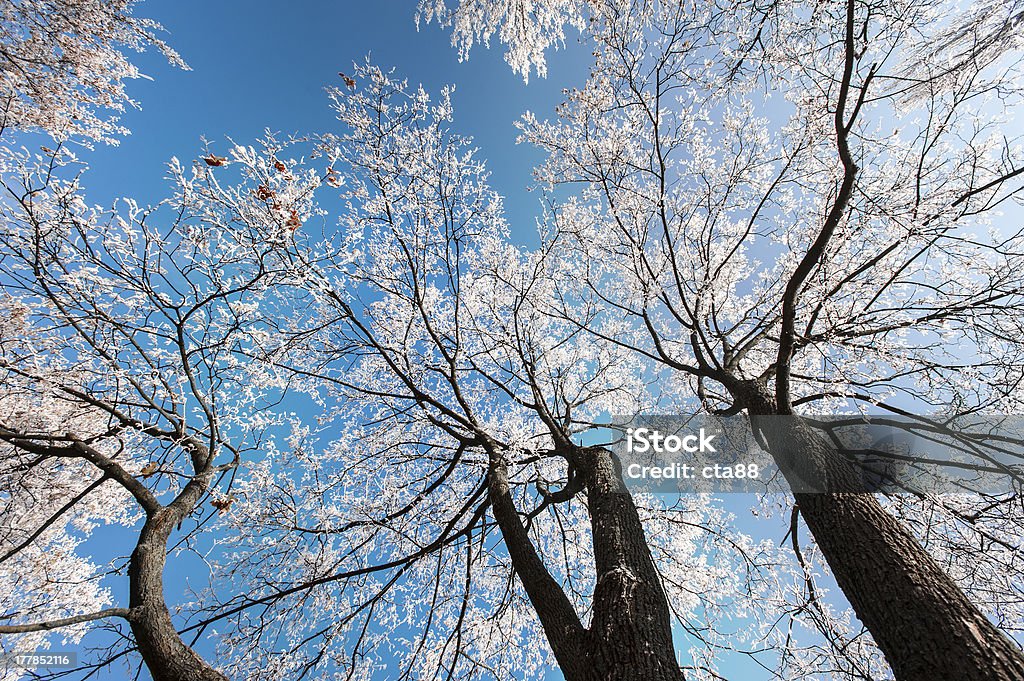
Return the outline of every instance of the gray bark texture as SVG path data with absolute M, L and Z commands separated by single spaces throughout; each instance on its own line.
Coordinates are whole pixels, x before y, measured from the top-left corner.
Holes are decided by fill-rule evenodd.
M 761 430 L 770 451 L 784 475 L 804 478 L 810 474 L 828 480 L 831 493 L 795 493 L 797 506 L 845 596 L 886 657 L 896 678 L 901 681 L 1024 681 L 1024 657 L 1016 644 L 998 629 L 974 606 L 950 577 L 908 531 L 871 494 L 843 491 L 859 489 L 854 468 L 819 434 L 795 420 L 757 419 L 778 414 L 775 404 L 763 390 L 747 384 L 736 391 L 750 415 L 752 426 Z
M 610 452 L 601 448 L 580 449 L 572 456 L 581 473 L 591 521 L 597 583 L 593 597 L 593 617 L 589 628 L 584 627 L 569 599 L 546 568 L 531 541 L 511 498 L 505 464 L 492 454 L 489 491 L 493 511 L 516 571 L 537 613 L 559 665 L 567 681 L 682 681 L 683 677 L 672 643 L 670 610 L 634 502 L 623 485 L 618 466 Z

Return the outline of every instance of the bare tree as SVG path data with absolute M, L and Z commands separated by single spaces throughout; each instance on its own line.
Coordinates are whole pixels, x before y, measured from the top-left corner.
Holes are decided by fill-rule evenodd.
M 121 515 L 129 526 L 141 514 L 134 551 L 116 574 L 127 576 L 128 603 L 92 612 L 74 596 L 78 587 L 46 574 L 33 575 L 45 597 L 38 607 L 25 611 L 19 601 L 33 589 L 18 589 L 0 634 L 40 632 L 100 619 L 119 618 L 130 625 L 132 641 L 155 679 L 223 679 L 180 639 L 165 600 L 163 579 L 168 551 L 193 550 L 197 536 L 231 504 L 231 496 L 215 487 L 231 477 L 244 453 L 260 450 L 266 425 L 252 419 L 262 405 L 278 400 L 279 391 L 240 359 L 240 352 L 259 335 L 253 311 L 273 306 L 274 280 L 281 272 L 273 244 L 251 229 L 236 229 L 240 213 L 269 210 L 257 197 L 237 195 L 216 203 L 177 162 L 170 166 L 181 192 L 166 205 L 144 210 L 130 201 L 110 214 L 86 206 L 66 154 L 44 159 L 23 155 L 3 173 L 5 231 L 0 242 L 6 303 L 18 311 L 19 326 L 5 330 L 2 364 L 6 396 L 0 421 L 5 499 L 2 561 L 35 554 L 34 570 L 48 571 L 38 552 L 73 533 L 73 519 Z M 288 211 L 304 207 L 297 182 Z M 101 579 L 102 571 L 80 577 L 88 584 Z M 169 213 L 168 228 L 155 227 Z
M 487 187 L 485 171 L 465 140 L 447 131 L 450 103 L 446 92 L 436 103 L 375 67 L 359 68 L 359 91 L 335 91 L 336 110 L 346 132 L 323 139 L 329 179 L 350 203 L 339 218 L 343 232 L 325 244 L 299 237 L 284 244 L 298 274 L 293 328 L 281 331 L 259 359 L 286 372 L 321 405 L 333 441 L 320 452 L 309 433 L 290 441 L 296 468 L 266 468 L 239 491 L 240 559 L 230 568 L 240 585 L 270 581 L 271 588 L 226 602 L 194 627 L 239 615 L 237 644 L 259 649 L 265 640 L 287 636 L 291 658 L 259 652 L 255 667 L 270 668 L 270 675 L 304 675 L 330 657 L 338 639 L 348 640 L 350 661 L 335 663 L 360 674 L 357 659 L 380 654 L 379 621 L 412 629 L 402 677 L 506 675 L 515 669 L 536 670 L 538 650 L 509 651 L 524 624 L 507 617 L 522 608 L 511 587 L 517 580 L 562 672 L 570 679 L 683 678 L 673 643 L 671 602 L 641 517 L 608 449 L 580 441 L 598 412 L 616 403 L 619 409 L 637 409 L 636 371 L 610 346 L 593 343 L 583 332 L 540 312 L 538 302 L 554 293 L 553 281 L 568 274 L 545 253 L 522 253 L 508 243 L 499 198 Z M 660 552 L 663 573 L 684 584 L 682 550 Z M 296 622 L 291 618 L 326 598 L 327 622 Z M 425 580 L 429 600 L 408 592 Z M 660 509 L 660 518 L 686 518 L 680 511 Z M 256 607 L 262 614 L 257 622 L 246 614 Z
M 710 658 L 724 645 L 710 614 L 726 619 L 724 601 L 779 588 L 771 551 L 738 536 L 722 551 L 741 565 L 710 564 L 693 550 L 692 531 L 646 536 L 644 526 L 724 530 L 707 503 L 637 506 L 624 489 L 607 449 L 580 442 L 596 412 L 620 401 L 637 410 L 636 369 L 566 324 L 538 312 L 536 300 L 553 294 L 552 279 L 571 275 L 544 253 L 524 254 L 508 244 L 497 200 L 466 141 L 447 133 L 448 95 L 437 104 L 368 67 L 365 94 L 337 93 L 339 114 L 351 132 L 309 155 L 328 159 L 325 169 L 288 161 L 283 146 L 268 138 L 258 150 L 235 145 L 222 157 L 209 150 L 188 170 L 175 160 L 169 166 L 176 196 L 152 209 L 128 200 L 111 212 L 85 205 L 75 158 L 64 148 L 48 156 L 5 151 L 3 175 L 5 232 L 0 243 L 6 302 L 17 322 L 4 330 L 2 429 L 5 501 L 4 563 L 32 570 L 11 595 L 0 631 L 7 639 L 69 628 L 73 635 L 105 625 L 119 641 L 78 670 L 83 676 L 137 652 L 154 678 L 224 678 L 187 645 L 230 617 L 235 628 L 216 637 L 227 648 L 222 666 L 246 678 L 310 675 L 323 663 L 360 673 L 397 610 L 409 610 L 406 625 L 423 631 L 401 658 L 405 676 L 512 674 L 547 664 L 547 647 L 512 648 L 539 620 L 558 662 L 572 678 L 680 678 L 671 624 L 703 609 L 694 632 Z M 175 619 L 164 599 L 167 556 L 185 550 L 208 556 L 211 531 L 222 518 L 237 523 L 219 555 L 208 600 Z M 73 553 L 58 567 L 44 561 L 48 546 L 86 549 L 75 533 L 95 522 L 121 522 L 139 533 L 131 555 L 108 571 Z M 362 438 L 340 437 L 326 450 L 303 455 L 302 422 L 279 403 L 305 392 L 319 403 L 322 423 L 357 424 Z M 308 236 L 320 210 L 311 201 L 315 188 L 348 190 L 342 225 L 353 230 L 321 243 Z M 292 491 L 277 446 L 291 447 L 304 484 Z M 105 577 L 127 576 L 128 603 L 111 607 Z M 307 631 L 313 605 L 338 617 L 318 631 Z M 54 579 L 52 570 L 67 565 L 83 573 L 79 584 Z M 435 595 L 412 608 L 411 586 L 431 584 Z M 288 652 L 275 649 L 277 629 L 297 633 Z M 330 494 L 354 478 L 367 487 L 339 498 Z M 710 595 L 691 586 L 696 574 L 717 587 Z M 232 483 L 245 458 L 245 480 Z M 311 508 L 310 525 L 297 522 Z
M 1020 234 L 1013 228 L 973 235 L 995 208 L 1019 196 L 1019 143 L 1006 128 L 1010 107 L 1020 104 L 1019 55 L 988 47 L 950 65 L 927 50 L 928 41 L 956 18 L 942 5 L 848 1 L 806 8 L 781 2 L 751 14 L 660 3 L 610 3 L 593 11 L 597 60 L 586 88 L 570 93 L 554 124 L 526 117 L 523 135 L 551 153 L 538 177 L 549 185 L 579 184 L 580 195 L 556 207 L 550 243 L 574 259 L 597 312 L 581 317 L 578 302 L 562 306 L 562 316 L 687 380 L 701 406 L 717 413 L 748 413 L 788 477 L 810 468 L 836 483 L 831 494 L 796 494 L 797 507 L 849 601 L 900 678 L 1019 678 L 1024 671 L 1020 649 L 990 622 L 908 531 L 874 498 L 843 482 L 851 473 L 833 445 L 804 427 L 781 429 L 758 417 L 866 407 L 908 414 L 923 409 L 951 409 L 953 413 L 1012 412 L 1020 402 Z
M 673 631 L 697 641 L 690 668 L 713 677 L 717 653 L 750 643 L 714 620 L 731 606 L 768 633 L 746 652 L 778 677 L 835 672 L 859 679 L 879 676 L 878 656 L 819 597 L 812 563 L 818 550 L 899 678 L 1019 678 L 1021 653 L 978 608 L 984 580 L 1012 583 L 1018 569 L 1019 496 L 978 500 L 876 498 L 842 487 L 850 472 L 834 448 L 808 427 L 779 431 L 768 417 L 863 407 L 900 412 L 943 404 L 959 414 L 1019 408 L 1020 356 L 1020 236 L 1003 229 L 982 237 L 969 232 L 1017 192 L 1019 143 L 1005 132 L 1004 114 L 1020 97 L 1017 65 L 991 40 L 971 50 L 941 4 L 846 1 L 805 8 L 799 2 L 722 8 L 663 3 L 465 3 L 450 16 L 442 3 L 421 4 L 424 19 L 451 22 L 463 47 L 498 32 L 522 74 L 543 67 L 544 50 L 562 40 L 566 21 L 596 40 L 595 68 L 585 88 L 568 93 L 557 123 L 524 120 L 524 136 L 552 153 L 539 178 L 583 188 L 575 199 L 552 199 L 540 250 L 511 247 L 496 197 L 469 142 L 447 131 L 451 105 L 367 65 L 333 98 L 344 131 L 297 154 L 273 139 L 170 168 L 177 196 L 153 210 L 127 202 L 109 214 L 87 207 L 66 149 L 42 158 L 4 151 L 2 260 L 5 310 L 0 423 L 4 525 L 0 561 L 29 570 L 0 634 L 30 634 L 123 619 L 132 633 L 94 664 L 105 665 L 137 649 L 154 678 L 225 678 L 189 648 L 205 634 L 221 644 L 217 667 L 241 678 L 306 678 L 327 670 L 360 679 L 396 662 L 401 678 L 514 677 L 537 674 L 548 661 L 542 636 L 567 679 L 681 678 Z M 797 494 L 789 537 L 796 565 L 734 531 L 712 500 L 634 497 L 625 488 L 600 426 L 607 416 L 695 404 L 714 413 L 748 413 L 787 476 L 816 465 L 841 485 L 830 494 Z M 100 569 L 78 554 L 80 527 L 143 520 L 126 572 L 130 602 L 111 608 Z M 168 554 L 190 549 L 211 562 L 211 587 L 177 619 L 167 607 L 162 582 Z M 55 583 L 44 553 L 57 545 L 67 552 L 59 566 L 85 574 L 74 584 Z M 1004 630 L 1020 626 L 1013 594 L 995 594 L 985 607 L 1009 609 Z M 819 630 L 809 646 L 794 633 L 803 618 Z M 1009 35 L 1014 13 L 993 31 L 979 23 L 978 36 Z M 314 235 L 325 214 L 340 214 L 339 228 Z M 975 556 L 978 572 L 948 576 Z M 927 552 L 911 531 L 928 523 Z M 816 544 L 800 545 L 801 516 Z

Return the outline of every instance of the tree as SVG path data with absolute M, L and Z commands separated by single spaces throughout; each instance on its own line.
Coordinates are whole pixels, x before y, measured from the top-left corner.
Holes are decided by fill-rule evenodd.
M 0 240 L 5 294 L 19 321 L 5 336 L 2 367 L 6 397 L 0 420 L 6 519 L 1 560 L 26 566 L 25 585 L 11 595 L 34 594 L 31 584 L 41 581 L 40 606 L 25 610 L 18 601 L 8 604 L 0 634 L 40 632 L 85 622 L 118 618 L 129 623 L 133 643 L 155 679 L 223 679 L 180 639 L 164 598 L 163 578 L 168 551 L 195 550 L 196 538 L 230 505 L 231 495 L 214 493 L 247 452 L 259 450 L 272 415 L 260 408 L 277 399 L 279 390 L 257 368 L 244 363 L 242 351 L 260 336 L 254 311 L 274 307 L 274 282 L 282 269 L 274 244 L 252 229 L 233 230 L 240 213 L 269 210 L 266 203 L 252 196 L 198 187 L 198 179 L 213 180 L 196 170 L 193 177 L 176 161 L 169 166 L 180 191 L 167 205 L 144 210 L 129 200 L 109 214 L 86 206 L 67 152 L 46 158 L 25 153 L 11 156 L 3 174 L 5 232 Z M 86 600 L 74 582 L 55 586 L 47 564 L 38 558 L 47 546 L 79 543 L 71 529 L 104 518 L 130 522 L 142 515 L 136 543 L 125 565 L 112 571 L 127 576 L 128 604 L 92 611 L 106 597 L 100 590 Z M 83 563 L 81 582 L 94 590 L 103 573 Z M 289 212 L 306 208 L 298 183 L 289 197 Z M 158 227 L 164 209 L 170 209 L 170 229 Z M 125 655 L 124 649 L 112 651 L 101 665 Z M 34 504 L 41 490 L 47 490 L 48 503 Z M 239 160 L 252 152 L 236 149 Z
M 19 323 L 5 335 L 4 386 L 11 391 L 0 428 L 5 464 L 6 518 L 16 520 L 6 535 L 4 561 L 40 583 L 33 587 L 22 581 L 12 595 L 34 594 L 44 601 L 32 610 L 13 604 L 2 633 L 26 635 L 120 618 L 130 625 L 133 643 L 155 678 L 223 678 L 181 641 L 164 600 L 163 574 L 169 546 L 195 548 L 213 514 L 199 515 L 216 482 L 236 469 L 242 453 L 262 444 L 261 429 L 273 418 L 240 410 L 239 404 L 257 405 L 264 396 L 260 374 L 240 369 L 238 354 L 251 359 L 259 325 L 281 323 L 267 308 L 279 275 L 282 242 L 302 224 L 306 191 L 274 154 L 235 148 L 229 158 L 208 154 L 191 179 L 176 163 L 170 167 L 180 193 L 162 209 L 141 209 L 130 200 L 108 215 L 85 206 L 77 177 L 61 176 L 78 162 L 66 149 L 48 153 L 50 158 L 8 153 L 4 160 L 5 217 L 8 227 L 3 238 L 4 285 Z M 97 112 L 133 104 L 123 90 L 123 79 L 139 75 L 118 49 L 154 44 L 181 67 L 182 61 L 150 32 L 159 26 L 130 16 L 130 3 L 45 7 L 21 2 L 4 7 L 5 128 L 46 131 L 60 140 L 74 137 L 112 142 L 126 131 Z M 586 459 L 588 494 L 618 524 L 599 552 L 605 575 L 635 566 L 649 595 L 638 612 L 618 613 L 612 606 L 618 592 L 632 585 L 606 580 L 596 627 L 647 626 L 646 634 L 607 648 L 589 639 L 564 595 L 555 605 L 560 590 L 538 559 L 513 506 L 503 454 L 497 453 L 489 484 L 507 532 L 534 601 L 546 618 L 555 617 L 553 636 L 562 661 L 579 676 L 645 659 L 666 679 L 680 675 L 672 651 L 667 604 L 633 505 L 620 499 L 606 453 L 571 444 L 563 432 L 559 456 Z M 102 521 L 131 525 L 142 516 L 137 544 L 123 569 L 128 575 L 129 607 L 104 608 L 110 596 L 98 585 L 104 573 L 80 559 L 75 568 L 93 591 L 57 588 L 48 574 L 54 567 L 42 558 L 49 546 L 75 546 L 75 533 Z M 210 170 L 232 163 L 246 168 L 248 179 L 262 179 L 251 193 L 219 186 Z M 581 492 L 575 487 L 545 498 L 534 516 L 558 499 L 563 504 Z M 210 501 L 218 511 L 227 511 L 235 498 L 230 493 Z M 132 650 L 112 650 L 94 666 L 103 666 Z M 171 543 L 171 535 L 194 517 L 194 526 Z M 170 228 L 152 228 L 170 208 Z M 649 636 L 660 644 L 648 649 L 638 643 Z M 558 621 L 572 625 L 573 631 L 558 632 Z M 478 424 L 473 437 L 490 437 Z
M 533 675 L 545 660 L 544 648 L 516 645 L 520 638 L 544 636 L 566 679 L 682 678 L 672 638 L 672 611 L 686 606 L 687 571 L 695 572 L 688 534 L 650 536 L 644 527 L 713 521 L 705 498 L 686 508 L 639 508 L 623 486 L 609 450 L 580 440 L 603 409 L 635 410 L 642 397 L 633 366 L 621 361 L 613 346 L 592 342 L 574 328 L 541 312 L 557 281 L 572 275 L 544 253 L 524 253 L 509 244 L 499 199 L 487 186 L 485 170 L 466 140 L 447 130 L 451 107 L 447 92 L 436 102 L 377 68 L 363 65 L 355 75 L 360 89 L 333 92 L 343 133 L 322 140 L 331 184 L 341 188 L 340 234 L 322 241 L 305 236 L 311 227 L 290 231 L 281 247 L 294 261 L 296 308 L 257 360 L 274 364 L 317 404 L 321 432 L 299 432 L 288 442 L 291 452 L 264 464 L 238 490 L 238 540 L 223 566 L 244 596 L 218 604 L 192 626 L 201 628 L 237 615 L 230 646 L 245 650 L 235 669 L 249 678 L 300 676 L 331 662 L 352 676 L 369 675 L 372 663 L 398 651 L 401 678 Z M 732 550 L 758 576 L 769 549 L 748 545 L 740 535 Z M 736 582 L 715 564 L 721 596 L 739 588 L 764 589 L 770 586 Z M 273 654 L 271 641 L 285 640 L 285 654 Z
M 791 524 L 792 561 L 736 532 L 712 499 L 635 497 L 624 488 L 600 426 L 608 416 L 691 406 L 749 413 L 788 475 L 787 449 L 845 475 L 836 451 L 807 427 L 781 433 L 758 416 L 822 412 L 861 404 L 906 411 L 894 395 L 952 405 L 957 413 L 1019 403 L 1018 322 L 1002 313 L 1019 305 L 1019 237 L 966 238 L 965 225 L 1012 193 L 1017 151 L 990 106 L 1019 97 L 1016 72 L 997 50 L 972 50 L 951 65 L 923 45 L 938 30 L 952 54 L 964 55 L 962 34 L 945 29 L 941 8 L 897 3 L 741 6 L 473 2 L 446 16 L 442 3 L 423 4 L 424 18 L 455 21 L 457 40 L 485 39 L 497 29 L 524 76 L 562 36 L 564 19 L 596 39 L 596 66 L 585 89 L 570 93 L 555 124 L 524 120 L 524 136 L 552 152 L 540 178 L 584 187 L 574 200 L 553 196 L 540 250 L 510 246 L 499 202 L 469 141 L 449 132 L 450 105 L 366 65 L 334 99 L 343 132 L 310 142 L 273 139 L 169 167 L 176 196 L 152 210 L 127 201 L 110 213 L 87 207 L 66 149 L 44 158 L 4 152 L 3 282 L 13 319 L 2 342 L 5 396 L 0 405 L 6 535 L 0 561 L 26 566 L 31 610 L 11 614 L 1 634 L 124 619 L 132 633 L 94 664 L 107 664 L 137 648 L 154 678 L 224 678 L 189 648 L 205 635 L 222 645 L 216 666 L 239 678 L 370 677 L 384 665 L 402 678 L 530 676 L 548 661 L 542 637 L 567 678 L 680 678 L 673 633 L 690 637 L 693 676 L 713 677 L 719 652 L 741 649 L 781 678 L 836 673 L 859 679 L 880 676 L 879 656 L 823 601 L 812 574 L 818 549 L 900 678 L 1016 678 L 1020 654 L 876 499 L 862 494 L 799 495 Z M 941 513 L 950 521 L 928 532 L 929 548 L 954 569 L 981 555 L 982 571 L 958 577 L 975 602 L 989 574 L 1010 581 L 1018 567 L 1019 496 L 991 500 L 893 499 L 887 507 L 912 524 Z M 81 526 L 137 518 L 143 522 L 127 568 L 129 604 L 112 609 L 92 562 L 73 556 Z M 211 562 L 211 587 L 172 618 L 161 585 L 167 557 L 180 547 Z M 54 586 L 40 555 L 61 546 L 88 588 Z M 988 370 L 971 372 L 947 337 L 957 329 L 970 330 L 967 346 Z M 755 114 L 769 84 L 789 86 L 787 104 Z M 882 128 L 898 118 L 902 135 L 881 134 L 867 124 L 870 112 Z M 1020 603 L 997 595 L 984 605 L 1019 613 Z M 340 229 L 315 230 L 327 214 L 340 214 Z M 817 545 L 800 547 L 801 516 Z M 27 499 L 43 490 L 48 502 L 30 509 Z M 725 622 L 744 619 L 746 638 Z
M 187 171 L 174 161 L 170 168 L 177 195 L 152 210 L 129 202 L 110 215 L 83 205 L 78 182 L 52 170 L 67 160 L 20 157 L 20 184 L 6 172 L 8 234 L 2 240 L 5 286 L 26 321 L 5 359 L 6 381 L 95 416 L 91 425 L 22 423 L 6 416 L 0 438 L 9 445 L 9 489 L 18 490 L 45 464 L 75 495 L 67 506 L 47 505 L 6 543 L 29 549 L 62 537 L 58 521 L 108 492 L 134 497 L 145 519 L 128 566 L 129 607 L 93 611 L 87 603 L 66 619 L 40 608 L 0 632 L 37 632 L 75 623 L 122 617 L 154 678 L 220 678 L 182 640 L 231 620 L 222 667 L 247 678 L 291 678 L 323 668 L 370 675 L 378 652 L 398 629 L 417 642 L 398 658 L 406 676 L 515 674 L 547 662 L 544 647 L 512 648 L 521 635 L 535 635 L 535 616 L 568 678 L 680 678 L 671 623 L 698 611 L 706 658 L 724 645 L 713 616 L 727 617 L 721 601 L 763 592 L 772 608 L 788 606 L 772 548 L 737 536 L 711 561 L 695 552 L 693 530 L 730 534 L 714 505 L 638 503 L 624 490 L 607 449 L 579 440 L 600 410 L 639 409 L 635 370 L 608 345 L 596 344 L 538 307 L 571 272 L 544 253 L 523 253 L 508 244 L 499 204 L 466 141 L 446 130 L 451 107 L 446 94 L 437 104 L 371 66 L 357 72 L 364 91 L 334 94 L 345 135 L 324 138 L 306 166 L 285 160 L 286 147 L 269 138 L 257 149 L 235 146 L 224 157 L 209 153 Z M 171 618 L 160 587 L 168 545 L 206 554 L 204 536 L 221 516 L 235 526 L 212 556 L 214 585 L 180 625 Z M 313 239 L 314 190 L 344 190 L 343 231 L 328 240 Z M 307 425 L 278 404 L 303 393 L 314 401 L 327 446 L 317 447 Z M 76 605 L 49 585 L 45 593 L 66 610 Z M 410 608 L 410 588 L 434 595 Z M 240 480 L 215 492 L 224 476 L 233 476 L 244 461 Z M 698 576 L 716 588 L 706 595 L 691 584 Z M 127 652 L 122 647 L 93 663 L 100 666 Z M 54 365 L 45 372 L 30 360 L 41 355 Z M 46 350 L 26 350 L 38 337 Z
M 187 68 L 183 60 L 155 34 L 162 29 L 156 22 L 133 16 L 134 0 L 60 0 L 45 2 L 38 0 L 4 0 L 0 5 L 0 130 L 40 130 L 62 140 L 73 138 L 113 143 L 128 131 L 118 124 L 116 116 L 104 116 L 104 111 L 123 112 L 126 106 L 138 106 L 125 92 L 125 81 L 143 76 L 124 56 L 125 49 L 140 51 L 148 47 L 155 47 L 175 66 Z
M 1020 232 L 1001 230 L 982 238 L 970 233 L 996 206 L 1020 194 L 1012 183 L 1021 173 L 1018 142 L 1006 132 L 1004 114 L 1020 100 L 1018 58 L 987 45 L 949 62 L 928 41 L 959 19 L 939 4 L 867 3 L 853 0 L 808 8 L 782 3 L 741 11 L 651 3 L 609 3 L 592 9 L 596 62 L 586 87 L 570 93 L 554 124 L 526 117 L 523 137 L 551 152 L 538 177 L 547 184 L 582 186 L 578 197 L 558 204 L 549 243 L 574 259 L 593 301 L 604 308 L 604 321 L 563 305 L 562 317 L 684 378 L 705 410 L 748 413 L 787 476 L 810 464 L 842 480 L 845 466 L 832 445 L 804 427 L 776 428 L 760 417 L 867 407 L 903 413 L 938 407 L 956 414 L 1016 410 L 1020 398 L 1019 323 L 1011 312 L 1021 305 Z M 1024 668 L 1019 649 L 987 620 L 931 557 L 876 499 L 841 485 L 829 494 L 796 494 L 796 504 L 843 591 L 900 678 L 1018 678 Z M 966 33 L 953 31 L 945 44 L 957 52 Z
M 80 555 L 81 536 L 99 524 L 120 524 L 131 522 L 127 500 L 103 477 L 94 475 L 85 461 L 66 459 L 62 470 L 28 455 L 20 455 L 5 448 L 0 459 L 3 464 L 2 492 L 5 527 L 0 573 L 3 613 L 16 612 L 25 620 L 58 619 L 101 610 L 111 603 L 110 592 L 95 580 L 80 577 L 98 574 L 98 567 Z M 102 415 L 60 399 L 46 382 L 31 382 L 16 374 L 6 374 L 0 406 L 5 431 L 17 423 L 19 429 L 53 433 L 70 432 L 92 432 L 101 427 Z M 30 371 L 24 364 L 32 357 L 48 356 L 42 344 L 19 351 L 19 339 L 26 339 L 27 309 L 6 299 L 3 306 L 2 353 L 5 368 L 15 355 L 23 358 L 21 369 L 26 373 L 54 378 L 39 361 Z M 41 631 L 20 636 L 16 644 L 34 650 L 46 635 Z M 83 624 L 65 629 L 66 636 L 73 641 L 81 639 Z M 54 584 L 64 583 L 63 593 L 56 594 Z M 64 509 L 64 513 L 49 514 L 56 509 Z

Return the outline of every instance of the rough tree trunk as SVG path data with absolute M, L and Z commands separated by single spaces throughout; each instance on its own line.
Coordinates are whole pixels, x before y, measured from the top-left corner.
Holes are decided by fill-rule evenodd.
M 154 681 L 227 681 L 227 677 L 212 668 L 180 638 L 171 618 L 164 596 L 163 577 L 167 551 L 167 543 L 173 528 L 193 507 L 208 485 L 208 474 L 202 474 L 191 481 L 172 504 L 147 517 L 129 564 L 129 593 L 131 616 L 130 623 L 137 646 Z
M 594 595 L 594 613 L 590 629 L 593 643 L 594 664 L 602 679 L 612 680 L 645 679 L 656 681 L 681 681 L 683 676 L 675 657 L 671 628 L 671 617 L 665 593 L 632 498 L 623 485 L 617 463 L 606 449 L 595 449 L 584 452 L 589 461 L 584 471 L 591 522 L 597 579 Z
M 550 575 L 533 545 L 510 496 L 506 465 L 492 453 L 489 489 L 492 509 L 516 571 L 537 614 L 566 681 L 682 681 L 683 676 L 675 657 L 668 604 L 631 496 L 626 492 L 611 454 L 603 449 L 589 449 L 577 454 L 587 493 L 595 554 L 596 584 L 593 600 L 593 620 L 589 629 L 583 627 L 576 612 L 556 580 Z
M 102 479 L 113 478 L 134 494 L 146 511 L 146 519 L 129 562 L 129 609 L 111 609 L 111 615 L 127 618 L 133 633 L 135 642 L 154 681 L 228 681 L 226 677 L 209 666 L 189 647 L 183 643 L 172 621 L 164 596 L 163 575 L 166 561 L 167 545 L 172 529 L 190 513 L 209 488 L 215 471 L 209 465 L 210 456 L 200 447 L 195 448 L 193 463 L 198 472 L 169 505 L 162 506 L 150 492 L 116 463 L 105 457 L 76 437 L 69 435 L 72 446 L 40 445 L 9 430 L 4 438 L 16 447 L 41 456 L 68 457 L 84 457 L 105 473 Z M 39 625 L 9 628 L 9 632 L 47 630 L 73 622 L 63 624 Z
M 969 601 L 963 592 L 903 525 L 889 514 L 872 494 L 840 491 L 835 493 L 795 493 L 796 503 L 842 591 L 882 651 L 899 681 L 1024 681 L 1024 656 L 1016 645 L 996 627 Z M 778 413 L 772 400 L 763 392 L 748 389 L 740 394 L 754 424 L 761 429 L 770 451 L 784 475 L 805 479 L 808 474 L 829 480 L 829 490 L 859 489 L 852 480 L 857 472 L 823 437 L 794 420 L 760 419 Z
M 960 589 L 905 528 L 869 494 L 797 494 L 798 507 L 839 584 L 857 614 L 881 648 L 897 679 L 906 681 L 1024 681 L 1024 660 L 1019 649 L 968 600 Z

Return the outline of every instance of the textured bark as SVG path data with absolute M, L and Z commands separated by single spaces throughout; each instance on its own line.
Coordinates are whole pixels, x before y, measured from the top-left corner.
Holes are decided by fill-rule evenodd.
M 566 681 L 682 681 L 683 675 L 675 658 L 668 604 L 633 501 L 625 489 L 613 457 L 603 448 L 577 451 L 574 457 L 583 474 L 590 514 L 597 576 L 593 602 L 593 619 L 589 629 L 584 628 L 569 599 L 545 567 L 521 521 L 510 494 L 506 466 L 492 453 L 489 489 L 492 508 L 516 571 L 537 613 Z
M 129 565 L 130 623 L 137 646 L 154 681 L 227 681 L 227 677 L 206 664 L 201 657 L 182 641 L 172 621 L 164 596 L 163 577 L 167 551 L 167 543 L 173 527 L 189 513 L 209 485 L 209 473 L 194 477 L 172 504 L 148 515 Z
M 822 437 L 809 428 L 793 424 L 783 427 L 776 419 L 757 419 L 778 414 L 772 399 L 750 384 L 735 390 L 757 428 L 759 423 L 769 448 L 784 475 L 805 479 L 808 474 L 827 478 L 834 493 L 795 493 L 798 507 L 843 592 L 885 656 L 899 681 L 1024 681 L 1024 656 L 1016 645 L 993 625 L 967 598 L 957 585 L 904 526 L 888 513 L 873 495 L 842 490 L 858 490 L 853 467 Z
M 597 678 L 591 674 L 587 634 L 572 605 L 561 588 L 547 570 L 532 543 L 515 507 L 509 488 L 507 467 L 497 454 L 492 452 L 488 483 L 488 490 L 492 511 L 501 531 L 514 568 L 537 614 L 556 659 L 567 681 L 588 681 Z
M 873 496 L 866 494 L 805 494 L 796 496 L 798 507 L 845 595 L 885 655 L 897 679 L 904 681 L 1019 681 L 1024 679 L 1024 660 L 1019 649 L 971 603 L 953 581 L 897 520 L 887 513 Z
M 597 579 L 594 595 L 594 613 L 590 629 L 594 644 L 594 665 L 603 680 L 646 679 L 660 681 L 678 681 L 684 678 L 675 657 L 667 599 L 632 498 L 623 485 L 618 463 L 606 449 L 585 450 L 584 469 L 594 548 Z

